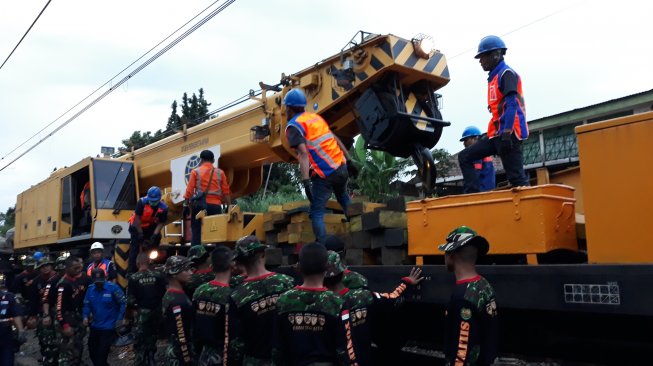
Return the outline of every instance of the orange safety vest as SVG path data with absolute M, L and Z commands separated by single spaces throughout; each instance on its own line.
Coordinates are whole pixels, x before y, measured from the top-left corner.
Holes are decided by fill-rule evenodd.
M 162 202 L 159 202 L 159 204 L 156 208 L 156 211 L 147 201 L 147 197 L 141 198 L 143 202 L 144 206 L 144 210 L 141 219 L 141 228 L 144 229 L 148 228 L 154 224 L 158 224 L 158 215 L 163 212 L 164 209 L 168 207 Z M 131 216 L 128 223 L 132 226 L 136 215 L 134 211 Z
M 87 269 L 87 274 L 90 278 L 91 277 L 92 271 L 97 268 L 98 268 L 102 269 L 105 273 L 106 276 L 108 276 L 108 269 L 111 262 L 110 261 L 106 259 L 102 259 L 100 263 L 97 265 L 95 265 L 95 262 L 90 263 Z
M 488 81 L 488 109 L 492 115 L 488 126 L 488 130 L 487 134 L 488 138 L 493 138 L 501 134 L 504 129 L 512 129 L 517 138 L 521 140 L 528 138 L 529 132 L 525 114 L 525 104 L 523 95 L 521 79 L 518 74 L 502 61 L 490 74 Z M 503 121 L 504 126 L 500 126 L 505 110 L 505 105 L 504 96 L 500 90 L 501 79 L 507 71 L 513 72 L 517 78 L 518 82 L 517 87 L 517 101 L 518 105 L 513 121 Z
M 340 148 L 336 139 L 325 120 L 317 114 L 305 112 L 292 118 L 287 125 L 286 130 L 291 126 L 297 128 L 306 141 L 306 145 L 309 155 L 309 159 L 314 170 L 321 178 L 325 178 L 341 166 L 345 161 L 344 153 Z
M 215 191 L 208 190 L 206 193 L 208 199 L 209 195 L 217 196 L 221 198 L 223 194 L 221 182 L 222 174 L 222 169 L 212 167 L 211 169 L 208 168 L 204 170 L 206 178 L 207 184 L 215 182 L 217 183 L 217 190 Z M 194 170 L 196 175 L 195 194 L 202 192 L 206 189 L 211 187 L 202 188 L 202 178 L 203 176 L 199 168 Z M 215 174 L 211 177 L 207 177 L 211 172 L 212 169 Z
M 80 200 L 82 209 L 87 208 L 85 207 L 90 207 L 90 198 L 91 200 L 90 191 L 90 182 L 86 182 L 80 195 Z

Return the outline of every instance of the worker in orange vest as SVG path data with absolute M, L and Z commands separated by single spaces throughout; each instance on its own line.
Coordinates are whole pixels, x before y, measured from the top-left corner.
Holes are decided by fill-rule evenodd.
M 496 36 L 487 36 L 480 41 L 476 57 L 484 71 L 488 72 L 488 109 L 492 115 L 488 127 L 487 136 L 460 152 L 458 156 L 459 163 L 464 179 L 464 193 L 480 192 L 480 183 L 474 167 L 475 161 L 491 155 L 499 155 L 511 186 L 529 186 L 529 181 L 523 166 L 522 141 L 528 139 L 529 131 L 525 114 L 525 104 L 522 89 L 521 77 L 510 67 L 505 63 L 504 58 L 507 48 L 503 40 Z
M 96 242 L 91 245 L 90 252 L 90 256 L 91 262 L 88 264 L 86 274 L 90 278 L 93 270 L 98 268 L 103 270 L 105 274 L 106 279 L 110 281 L 114 282 L 116 275 L 116 271 L 114 263 L 110 260 L 104 257 L 104 248 L 103 244 L 99 242 Z
M 83 187 L 82 191 L 80 195 L 80 199 L 81 217 L 79 221 L 79 232 L 72 234 L 75 235 L 83 233 L 90 232 L 91 222 L 91 196 L 90 183 L 88 180 Z
M 355 176 L 357 172 L 355 166 L 346 164 L 350 158 L 344 145 L 341 141 L 330 129 L 326 121 L 320 115 L 304 111 L 307 101 L 303 92 L 296 88 L 289 91 L 284 98 L 288 123 L 286 129 L 286 135 L 290 146 L 296 150 L 299 162 L 302 181 L 306 196 L 311 201 L 310 210 L 313 231 L 317 241 L 323 243 L 327 235 L 324 223 L 324 213 L 327 202 L 333 191 L 337 200 L 346 214 L 350 199 L 347 189 L 347 184 L 350 172 Z
M 191 245 L 201 245 L 201 236 L 202 220 L 196 216 L 200 211 L 205 210 L 207 216 L 220 214 L 223 213 L 222 204 L 231 205 L 230 190 L 226 175 L 223 170 L 218 167 L 214 166 L 215 160 L 213 152 L 209 150 L 203 150 L 200 154 L 201 161 L 200 166 L 191 172 L 184 197 L 185 199 L 185 206 L 191 205 L 191 230 L 192 232 Z M 187 207 L 184 212 L 188 212 Z
M 161 231 L 167 219 L 168 211 L 167 205 L 161 201 L 162 194 L 160 188 L 156 186 L 153 186 L 148 189 L 146 196 L 139 199 L 136 208 L 129 221 L 129 231 L 131 235 L 131 240 L 129 252 L 129 257 L 128 272 L 135 272 L 137 269 L 136 262 L 137 254 L 141 251 L 141 247 L 145 242 L 148 237 L 150 246 L 155 247 L 159 245 L 161 238 Z

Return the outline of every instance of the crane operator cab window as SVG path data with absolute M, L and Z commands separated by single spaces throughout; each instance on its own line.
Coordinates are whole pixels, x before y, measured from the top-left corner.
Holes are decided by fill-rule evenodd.
M 129 162 L 98 160 L 93 159 L 92 164 L 92 174 L 89 165 L 63 178 L 62 211 L 61 221 L 71 226 L 70 236 L 86 235 L 91 233 L 93 219 L 97 210 L 107 209 L 112 211 L 129 210 L 134 210 L 136 205 L 136 188 L 133 164 Z M 93 181 L 89 178 L 93 174 Z

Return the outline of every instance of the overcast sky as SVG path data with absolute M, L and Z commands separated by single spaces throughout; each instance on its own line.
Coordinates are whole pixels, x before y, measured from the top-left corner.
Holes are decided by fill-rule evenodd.
M 409 39 L 417 33 L 432 34 L 437 48 L 448 57 L 451 82 L 440 91 L 444 96 L 443 117 L 454 124 L 445 130 L 438 146 L 455 153 L 462 147 L 458 140 L 464 127 L 474 123 L 484 131 L 489 117 L 486 107 L 486 75 L 473 57 L 479 40 L 487 34 L 503 35 L 509 50 L 505 60 L 522 76 L 528 114 L 531 120 L 651 89 L 653 84 L 650 16 L 653 12 L 653 1 L 552 1 L 540 2 L 508 1 L 495 2 L 459 1 L 291 1 L 239 0 L 83 115 L 0 174 L 0 212 L 15 204 L 16 194 L 46 178 L 54 168 L 73 164 L 84 157 L 98 154 L 101 146 L 117 146 L 136 129 L 153 130 L 164 128 L 172 101 L 203 86 L 207 98 L 216 108 L 256 88 L 260 80 L 270 84 L 278 82 L 281 73 L 291 74 L 338 52 L 358 30 L 380 33 L 390 33 Z M 53 0 L 33 29 L 0 72 L 0 158 L 87 95 L 213 1 L 209 0 L 163 1 L 157 0 L 123 1 Z M 0 15 L 0 62 L 4 60 L 47 1 L 4 1 Z M 2 160 L 0 167 L 13 158 L 15 154 Z M 547 19 L 527 25 L 551 14 Z

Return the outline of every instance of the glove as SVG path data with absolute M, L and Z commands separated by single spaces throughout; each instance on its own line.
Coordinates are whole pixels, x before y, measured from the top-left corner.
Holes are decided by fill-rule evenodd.
M 355 166 L 354 162 L 350 161 L 347 164 L 347 169 L 349 177 L 356 178 L 358 178 L 357 177 L 359 173 L 359 169 Z
M 150 239 L 150 244 L 153 246 L 158 246 L 160 243 L 162 237 L 160 233 L 156 234 L 153 234 Z
M 512 150 L 512 142 L 511 138 L 512 134 L 512 130 L 507 130 L 502 133 L 502 134 L 500 138 L 501 139 L 497 150 L 498 155 L 502 156 L 508 153 Z
M 304 189 L 304 191 L 309 201 L 313 201 L 312 189 L 311 185 L 311 181 L 309 179 L 305 179 L 301 181 Z

